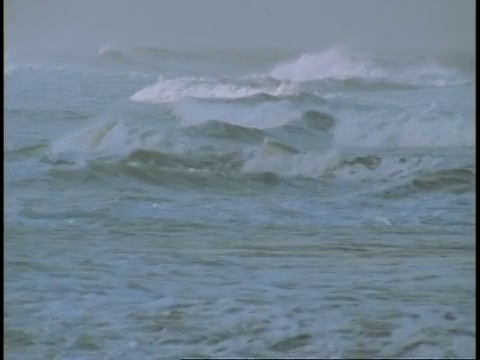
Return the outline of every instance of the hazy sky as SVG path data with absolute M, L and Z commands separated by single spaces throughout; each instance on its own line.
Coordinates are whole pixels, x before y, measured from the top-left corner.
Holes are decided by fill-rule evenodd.
M 109 44 L 120 46 L 157 46 L 170 49 L 241 48 L 281 48 L 299 50 L 315 50 L 337 45 L 363 49 L 409 49 L 440 50 L 447 49 L 474 50 L 474 0 L 468 0 L 136 0 L 6 0 L 6 39 L 8 47 L 21 48 L 41 47 L 54 49 L 95 48 Z

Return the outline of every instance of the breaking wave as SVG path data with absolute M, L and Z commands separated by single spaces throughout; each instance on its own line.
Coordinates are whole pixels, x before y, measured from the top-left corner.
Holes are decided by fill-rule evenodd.
M 211 115 L 194 121 L 190 118 L 200 112 L 202 104 L 193 103 L 193 107 L 182 113 L 174 111 L 170 114 L 172 122 L 191 121 L 181 127 L 152 124 L 147 126 L 121 120 L 98 121 L 52 142 L 47 151 L 43 148 L 21 150 L 25 154 L 45 152 L 44 160 L 55 167 L 52 174 L 69 177 L 80 171 L 101 177 L 123 175 L 150 183 L 172 186 L 210 186 L 224 181 L 226 186 L 241 186 L 243 179 L 272 183 L 298 181 L 305 179 L 322 179 L 357 184 L 351 189 L 375 192 L 387 197 L 413 194 L 429 191 L 446 191 L 459 192 L 472 191 L 474 175 L 471 155 L 454 161 L 443 153 L 426 153 L 421 149 L 406 151 L 399 148 L 391 153 L 382 148 L 363 147 L 357 142 L 357 147 L 340 146 L 334 142 L 342 126 L 338 119 L 327 113 L 311 109 L 296 114 L 295 119 L 287 123 L 279 122 L 271 127 L 252 126 L 245 118 L 248 114 L 227 110 L 238 115 L 238 120 L 208 119 Z M 259 116 L 253 123 L 259 122 L 263 112 L 273 112 L 269 108 L 252 108 L 250 113 Z M 306 146 L 308 135 L 316 139 L 312 147 Z M 279 114 L 286 112 L 281 106 L 277 109 Z M 298 142 L 295 133 L 298 129 L 300 136 Z M 276 106 L 282 103 L 266 104 Z
M 16 159 L 43 156 L 44 161 L 60 174 L 76 171 L 113 176 L 115 171 L 153 183 L 166 184 L 182 177 L 192 179 L 201 177 L 203 185 L 221 176 L 230 181 L 241 183 L 238 179 L 254 179 L 275 183 L 318 180 L 345 182 L 355 191 L 375 187 L 381 195 L 443 190 L 450 191 L 470 191 L 473 159 L 471 155 L 475 143 L 472 99 L 468 98 L 469 87 L 448 87 L 466 81 L 460 70 L 431 63 L 397 60 L 349 53 L 335 49 L 317 54 L 306 54 L 289 63 L 272 64 L 271 71 L 238 75 L 206 76 L 168 73 L 161 76 L 150 86 L 140 85 L 127 102 L 121 104 L 119 112 L 92 119 L 81 128 L 52 141 L 48 146 L 7 150 L 9 157 Z M 98 57 L 111 63 L 126 63 L 131 58 L 128 52 L 105 47 L 98 52 Z M 136 56 L 173 57 L 175 53 L 153 48 L 137 48 Z M 391 92 L 372 91 L 372 84 L 396 85 L 401 96 L 392 96 Z M 121 68 L 112 77 L 127 73 Z M 462 156 L 449 156 L 455 150 Z M 344 87 L 355 87 L 354 93 Z
M 167 79 L 160 77 L 156 84 L 145 88 L 134 94 L 131 98 L 133 101 L 157 103 L 168 102 L 174 102 L 186 97 L 207 98 L 233 99 L 245 97 L 250 97 L 254 95 L 265 94 L 275 96 L 290 95 L 295 94 L 295 88 L 287 83 L 279 82 L 273 86 L 269 84 L 265 86 L 262 84 L 247 84 L 237 83 L 230 81 L 218 81 L 214 79 L 206 78 L 189 78 Z
M 356 80 L 358 82 L 388 83 L 411 86 L 441 86 L 466 84 L 472 82 L 459 71 L 453 68 L 444 67 L 432 62 L 410 63 L 398 65 L 382 64 L 378 57 L 361 54 L 355 54 L 337 49 L 331 49 L 321 53 L 305 54 L 295 60 L 277 65 L 270 71 L 269 75 L 277 79 L 303 82 L 308 81 L 325 80 L 348 81 Z
M 126 57 L 123 53 L 117 50 L 116 50 L 109 46 L 104 46 L 99 49 L 98 54 L 98 58 L 108 64 L 125 65 L 130 64 L 133 62 L 131 60 Z

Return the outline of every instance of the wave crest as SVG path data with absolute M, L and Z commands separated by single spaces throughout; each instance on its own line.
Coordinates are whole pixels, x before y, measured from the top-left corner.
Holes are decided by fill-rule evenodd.
M 131 62 L 123 53 L 117 50 L 116 50 L 109 46 L 104 46 L 99 49 L 98 53 L 98 57 L 99 59 L 108 63 L 111 63 L 119 65 L 123 65 L 130 64 Z
M 397 66 L 381 63 L 377 57 L 361 54 L 355 54 L 337 49 L 330 49 L 324 52 L 313 54 L 305 54 L 293 61 L 277 65 L 270 71 L 269 75 L 280 80 L 289 80 L 302 82 L 320 80 L 334 80 L 341 81 L 362 80 L 371 82 L 388 83 L 415 86 L 435 86 L 458 85 L 471 82 L 452 68 L 443 67 L 433 62 L 410 63 Z
M 265 94 L 275 96 L 288 95 L 295 94 L 296 89 L 288 83 L 281 82 L 274 86 L 265 86 L 261 84 L 254 84 L 236 83 L 225 81 L 218 81 L 214 79 L 189 77 L 173 79 L 167 79 L 160 77 L 156 84 L 147 87 L 135 93 L 131 98 L 131 100 L 139 102 L 162 103 L 167 102 L 174 102 L 186 97 L 204 98 L 234 99 L 239 98 L 250 97 L 254 95 Z

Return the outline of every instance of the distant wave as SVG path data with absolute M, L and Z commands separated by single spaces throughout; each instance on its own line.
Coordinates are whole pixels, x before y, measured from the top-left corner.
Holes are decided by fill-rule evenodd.
M 236 125 L 255 128 L 267 128 L 278 127 L 298 120 L 302 117 L 308 128 L 325 130 L 333 128 L 333 141 L 337 146 L 380 147 L 423 147 L 473 146 L 475 142 L 473 115 L 473 109 L 466 108 L 460 112 L 453 112 L 443 106 L 441 101 L 436 103 L 418 104 L 413 107 L 407 104 L 388 104 L 371 102 L 368 106 L 343 101 L 340 108 L 336 108 L 336 120 L 328 114 L 329 102 L 308 92 L 288 82 L 272 81 L 267 78 L 224 79 L 202 78 L 188 78 L 166 79 L 160 78 L 156 84 L 140 90 L 130 98 L 135 101 L 157 103 L 170 102 L 182 126 L 194 126 L 212 120 L 216 120 Z M 351 112 L 354 106 L 360 107 Z M 388 107 L 388 116 L 384 113 Z
M 335 49 L 324 53 L 303 55 L 295 61 L 274 66 L 270 72 L 230 75 L 204 76 L 184 71 L 167 72 L 150 85 L 134 93 L 126 105 L 133 110 L 133 114 L 96 122 L 52 142 L 45 157 L 54 166 L 94 169 L 106 176 L 118 171 L 145 181 L 164 184 L 184 176 L 190 178 L 197 185 L 217 176 L 226 176 L 233 180 L 242 177 L 272 178 L 282 182 L 297 179 L 336 178 L 359 187 L 378 186 L 381 196 L 393 191 L 434 191 L 439 188 L 462 191 L 470 189 L 471 174 L 462 170 L 472 164 L 470 153 L 475 143 L 473 99 L 468 98 L 471 88 L 450 88 L 449 85 L 462 84 L 466 79 L 455 69 L 427 62 L 352 54 Z M 466 162 L 452 163 L 450 155 L 436 156 L 437 151 L 460 151 Z M 175 56 L 161 49 L 136 49 L 146 56 Z M 114 60 L 124 58 L 123 53 L 107 48 L 98 55 Z M 398 93 L 368 90 L 399 89 Z M 25 150 L 26 156 L 45 149 Z
M 257 84 L 259 85 L 236 83 L 230 81 L 224 82 L 209 78 L 198 78 L 190 77 L 186 78 L 168 79 L 160 77 L 156 84 L 147 87 L 135 93 L 131 98 L 133 101 L 142 102 L 160 103 L 165 102 L 174 102 L 186 97 L 231 99 L 248 97 L 260 94 L 266 94 L 274 96 L 289 95 L 296 93 L 296 88 L 288 83 L 278 82 L 276 86 Z
M 101 47 L 98 52 L 98 58 L 103 61 L 114 64 L 120 65 L 124 65 L 132 63 L 132 61 L 127 58 L 123 53 L 110 47 L 106 46 L 105 47 Z
M 362 54 L 355 54 L 336 49 L 331 49 L 321 53 L 304 54 L 294 61 L 279 64 L 270 71 L 269 75 L 280 80 L 287 80 L 303 82 L 307 81 L 324 80 L 371 82 L 385 84 L 389 83 L 414 86 L 441 86 L 465 84 L 472 82 L 455 69 L 442 66 L 432 62 L 411 63 L 400 66 L 390 66 L 380 63 L 376 57 Z
M 302 55 L 297 60 L 276 65 L 269 73 L 251 74 L 239 77 L 226 77 L 222 78 L 195 76 L 173 78 L 159 77 L 157 82 L 138 91 L 131 96 L 131 100 L 138 102 L 161 103 L 175 102 L 187 97 L 207 99 L 235 99 L 246 98 L 261 94 L 279 97 L 298 95 L 302 92 L 306 95 L 314 96 L 329 89 L 388 90 L 405 89 L 423 87 L 439 87 L 471 84 L 472 80 L 459 70 L 424 61 L 418 62 L 383 58 L 331 49 L 323 53 Z M 165 50 L 148 49 L 149 53 L 158 51 L 164 57 Z M 116 53 L 108 56 L 115 57 L 121 56 Z
M 414 108 L 407 105 L 388 105 L 390 109 L 387 117 L 383 109 L 387 104 L 371 104 L 369 109 L 357 109 L 353 113 L 348 109 L 356 104 L 341 104 L 345 109 L 335 109 L 339 113 L 336 120 L 321 114 L 329 112 L 320 110 L 329 107 L 328 102 L 320 98 L 307 98 L 304 107 L 316 106 L 303 115 L 303 121 L 309 123 L 309 128 L 333 129 L 333 142 L 339 146 L 386 147 L 422 147 L 473 146 L 475 142 L 473 112 L 452 112 L 444 109 L 441 102 L 432 104 L 418 105 Z M 143 89 L 132 97 L 133 101 L 160 102 L 176 102 L 173 106 L 174 111 L 180 119 L 183 126 L 192 126 L 211 120 L 219 120 L 236 125 L 258 128 L 277 127 L 299 119 L 301 115 L 299 102 L 305 101 L 296 88 L 283 85 L 276 87 L 268 88 L 223 84 L 195 79 L 161 80 L 156 85 Z M 239 102 L 216 103 L 220 99 L 231 99 Z M 204 101 L 200 99 L 215 100 L 215 103 Z

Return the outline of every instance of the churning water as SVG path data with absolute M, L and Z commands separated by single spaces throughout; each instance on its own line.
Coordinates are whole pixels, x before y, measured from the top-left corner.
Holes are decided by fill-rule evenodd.
M 5 88 L 5 352 L 7 359 L 154 359 L 190 357 L 314 357 L 319 358 L 398 357 L 473 357 L 475 352 L 474 187 L 474 70 L 470 62 L 460 57 L 431 58 L 413 54 L 394 55 L 362 54 L 333 49 L 318 53 L 295 54 L 278 51 L 177 53 L 157 48 L 116 49 L 104 47 L 96 57 L 58 62 L 17 59 L 11 53 L 4 64 Z

